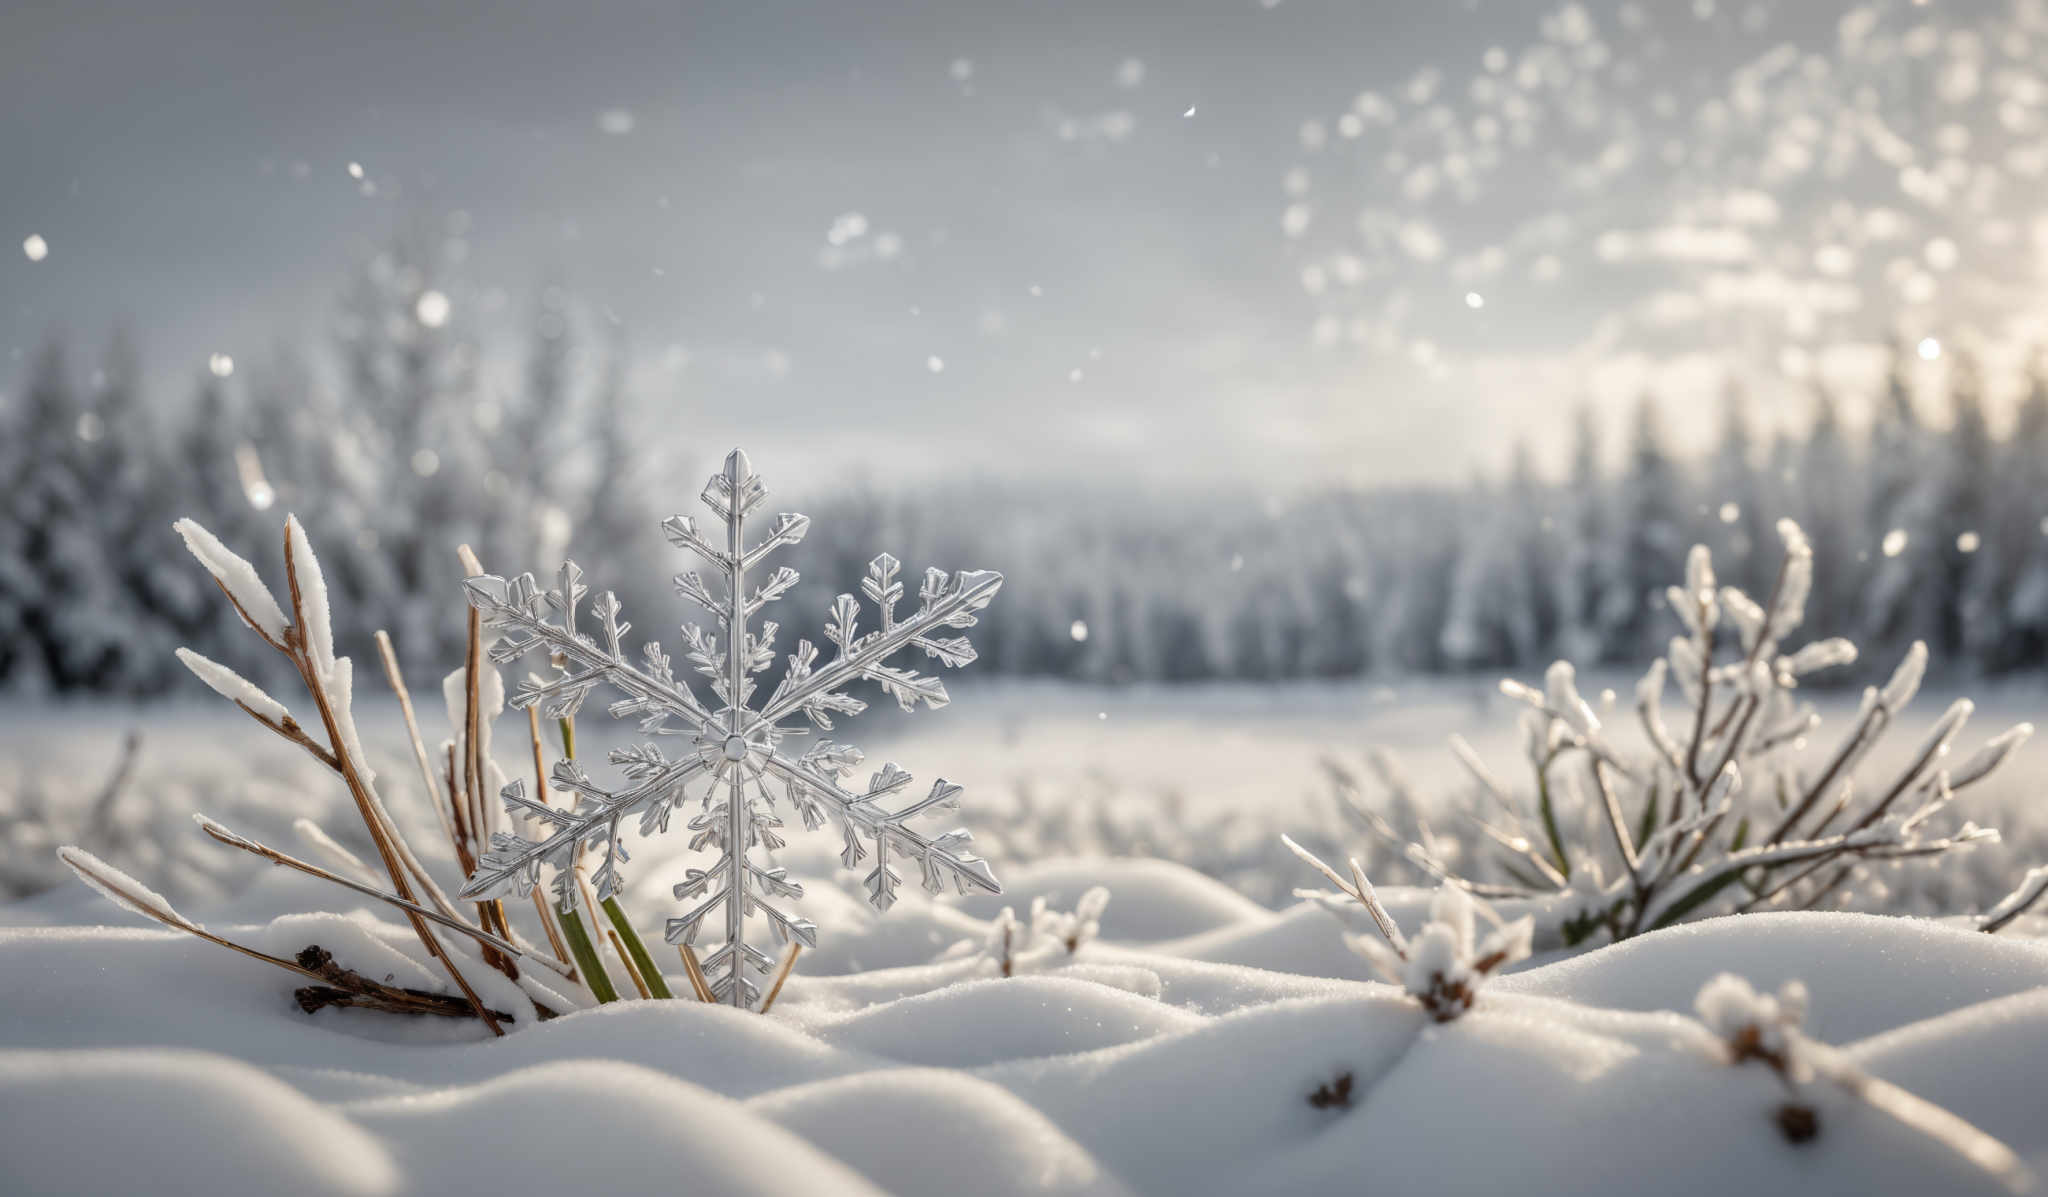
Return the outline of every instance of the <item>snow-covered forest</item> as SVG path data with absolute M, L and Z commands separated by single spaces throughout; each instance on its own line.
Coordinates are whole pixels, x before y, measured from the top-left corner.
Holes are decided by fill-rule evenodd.
M 1014 578 L 1005 605 L 988 616 L 984 671 L 1112 682 L 1334 678 L 1538 667 L 1561 655 L 1598 665 L 1632 662 L 1664 641 L 1663 587 L 1694 542 L 1712 546 L 1731 579 L 1761 591 L 1775 565 L 1770 527 L 1787 516 L 1811 530 L 1821 560 L 1812 623 L 1891 653 L 1924 639 L 1947 671 L 1991 676 L 2048 665 L 2048 375 L 2029 373 L 2011 418 L 1992 423 L 1974 361 L 1930 341 L 1897 347 L 1881 393 L 1843 396 L 1815 387 L 1800 411 L 1768 411 L 1731 383 L 1718 399 L 1718 440 L 1688 453 L 1665 434 L 1664 400 L 1646 393 L 1618 427 L 1573 410 L 1569 459 L 1545 463 L 1520 446 L 1507 475 L 1430 488 L 1328 487 L 1282 498 L 1245 491 L 1200 497 L 1008 483 L 925 493 L 846 486 L 810 504 L 831 517 L 809 547 L 845 575 L 878 543 L 908 562 L 973 558 Z M 661 407 L 625 395 L 614 344 L 577 327 L 568 297 L 555 287 L 536 295 L 521 384 L 498 394 L 475 380 L 475 345 L 437 319 L 429 275 L 384 253 L 350 287 L 326 385 L 301 356 L 207 370 L 174 422 L 142 390 L 121 339 L 96 357 L 51 340 L 24 368 L 0 441 L 11 486 L 0 548 L 0 687 L 147 696 L 181 683 L 169 646 L 214 651 L 234 629 L 169 554 L 168 510 L 252 535 L 289 510 L 336 541 L 345 637 L 390 629 L 409 661 L 444 661 L 460 644 L 441 547 L 471 542 L 486 561 L 546 573 L 566 554 L 588 567 L 628 566 L 661 551 L 655 525 L 692 496 L 639 447 L 632 413 Z M 822 612 L 834 591 L 822 583 L 797 590 L 798 606 Z M 668 601 L 660 584 L 640 581 L 639 610 Z

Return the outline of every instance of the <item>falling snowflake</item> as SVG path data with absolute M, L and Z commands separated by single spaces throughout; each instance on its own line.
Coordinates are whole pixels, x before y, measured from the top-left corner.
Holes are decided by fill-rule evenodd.
M 756 676 L 774 662 L 775 622 L 750 631 L 748 619 L 796 585 L 797 572 L 778 566 L 748 592 L 747 579 L 771 552 L 802 540 L 810 521 L 803 514 L 778 514 L 759 543 L 747 548 L 748 517 L 767 495 L 744 454 L 734 449 L 700 496 L 724 526 L 723 546 L 704 536 L 691 516 L 673 516 L 662 525 L 671 542 L 703 559 L 724 583 L 716 589 L 693 571 L 675 576 L 676 590 L 711 613 L 717 627 L 682 627 L 686 664 L 708 680 L 715 701 L 702 701 L 658 642 L 647 642 L 637 662 L 629 657 L 619 602 L 607 591 L 589 605 L 595 636 L 579 628 L 579 608 L 587 590 L 574 563 L 563 564 L 554 588 L 543 590 L 530 573 L 511 579 L 485 575 L 468 580 L 470 602 L 502 637 L 490 652 L 499 665 L 538 651 L 552 662 L 552 674 L 521 683 L 510 702 L 552 718 L 569 717 L 600 684 L 620 694 L 608 713 L 637 720 L 645 741 L 609 753 L 627 780 L 615 789 L 595 781 L 572 759 L 555 764 L 551 783 L 577 797 L 573 808 L 548 806 L 513 781 L 500 794 L 509 811 L 544 824 L 544 839 L 499 833 L 462 892 L 468 899 L 535 889 L 544 865 L 554 868 L 553 892 L 566 909 L 574 900 L 573 862 L 580 846 L 601 854 L 593 879 L 601 901 L 622 888 L 620 823 L 635 814 L 642 835 L 664 832 L 701 782 L 689 846 L 721 854 L 708 868 L 690 868 L 673 894 L 696 904 L 666 924 L 669 943 L 694 943 L 710 913 L 723 909 L 723 945 L 703 959 L 717 997 L 735 1006 L 753 1006 L 760 990 L 747 973 L 767 974 L 774 962 L 745 939 L 747 918 L 760 914 L 780 940 L 816 946 L 816 925 L 770 901 L 801 898 L 803 888 L 780 867 L 762 867 L 751 853 L 783 846 L 774 783 L 809 830 L 835 820 L 843 833 L 842 862 L 850 869 L 873 857 L 864 882 L 872 905 L 887 910 L 902 880 L 893 865 L 904 856 L 917 863 L 925 888 L 1002 892 L 987 863 L 971 853 L 965 829 L 929 837 L 910 826 L 913 818 L 957 806 L 960 787 L 939 778 L 925 796 L 896 807 L 884 806 L 909 787 L 912 775 L 887 762 L 857 791 L 841 784 L 863 759 L 859 749 L 824 739 L 797 756 L 783 742 L 809 729 L 784 723 L 802 716 L 821 732 L 866 708 L 846 687 L 871 680 L 908 711 L 949 701 L 941 681 L 889 662 L 913 647 L 950 668 L 976 659 L 968 639 L 941 633 L 972 627 L 1003 581 L 995 571 L 925 572 L 916 613 L 900 619 L 895 608 L 906 592 L 896 558 L 875 557 L 860 588 L 879 613 L 875 630 L 860 632 L 861 603 L 845 593 L 832 603 L 823 636 L 838 652 L 827 662 L 809 640 L 798 641 L 774 690 L 755 706 Z M 673 756 L 653 740 L 684 736 L 683 751 Z

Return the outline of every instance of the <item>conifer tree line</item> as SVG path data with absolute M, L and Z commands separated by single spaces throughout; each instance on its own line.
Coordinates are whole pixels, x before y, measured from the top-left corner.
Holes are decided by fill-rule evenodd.
M 2048 666 L 2048 378 L 2035 373 L 2003 434 L 1994 436 L 1977 370 L 1967 356 L 1952 360 L 1944 387 L 1915 393 L 1905 352 L 1897 352 L 1879 395 L 1853 397 L 1871 416 L 1845 422 L 1845 398 L 1814 387 L 1792 427 L 1767 433 L 1741 389 L 1723 391 L 1717 437 L 1704 454 L 1680 455 L 1668 444 L 1657 399 L 1644 396 L 1617 428 L 1577 410 L 1568 460 L 1547 478 L 1523 447 L 1504 476 L 1457 488 L 1325 492 L 1294 502 L 1137 502 L 1118 494 L 850 494 L 814 516 L 823 536 L 857 529 L 829 573 L 807 573 L 796 604 L 822 611 L 832 591 L 817 578 L 855 579 L 875 544 L 911 564 L 966 562 L 1002 569 L 1009 579 L 980 640 L 984 671 L 1126 682 L 1302 678 L 1537 670 L 1562 656 L 1587 666 L 1636 666 L 1662 652 L 1678 627 L 1663 608 L 1692 544 L 1710 545 L 1722 582 L 1767 595 L 1783 555 L 1776 521 L 1789 516 L 1810 534 L 1817 558 L 1806 628 L 1856 640 L 1866 662 L 1893 663 L 1913 640 L 1926 640 L 1939 667 L 1982 676 Z M 1816 682 L 1860 682 L 1875 665 Z
M 486 563 L 561 560 L 573 537 L 578 554 L 645 560 L 661 549 L 654 510 L 639 500 L 616 345 L 579 331 L 566 294 L 550 286 L 533 296 L 523 375 L 512 388 L 481 386 L 472 333 L 438 301 L 436 259 L 405 244 L 370 259 L 345 288 L 330 355 L 332 385 L 318 383 L 310 357 L 283 349 L 258 362 L 208 362 L 183 409 L 144 401 L 124 337 L 82 362 L 60 337 L 42 344 L 0 408 L 0 690 L 151 695 L 192 683 L 171 652 L 179 644 L 264 677 L 204 574 L 193 570 L 170 524 L 188 514 L 276 578 L 286 512 L 296 513 L 318 545 L 338 628 L 362 671 L 378 669 L 370 633 L 388 629 L 408 671 L 429 689 L 461 658 L 466 629 L 455 546 L 469 543 Z M 655 601 L 666 601 L 660 575 L 648 579 Z
M 820 626 L 833 594 L 851 588 L 883 549 L 909 566 L 999 568 L 1009 579 L 978 636 L 984 672 L 1117 682 L 1311 678 L 1534 669 L 1562 655 L 1587 665 L 1640 663 L 1674 634 L 1662 599 L 1693 542 L 1711 545 L 1722 579 L 1762 595 L 1780 558 L 1774 521 L 1788 515 L 1809 531 L 1818 560 L 1807 628 L 1859 640 L 1867 660 L 1888 661 L 1918 638 L 1953 668 L 1991 675 L 2048 665 L 2048 380 L 2037 376 L 2002 435 L 1994 436 L 1975 368 L 1957 359 L 1938 393 L 1915 392 L 1900 354 L 1866 421 L 1844 422 L 1841 398 L 1815 389 L 1799 431 L 1767 434 L 1739 390 L 1724 395 L 1718 440 L 1703 456 L 1675 454 L 1648 396 L 1618 428 L 1577 411 L 1569 458 L 1546 474 L 1523 449 L 1504 476 L 1456 488 L 1330 490 L 1283 502 L 1187 501 L 1079 488 L 843 489 L 803 508 L 814 517 L 798 587 L 782 607 L 782 652 Z M 689 613 L 666 584 L 675 566 L 657 523 L 695 500 L 690 470 L 648 461 L 631 424 L 618 344 L 572 320 L 568 296 L 547 287 L 531 300 L 523 374 L 512 388 L 480 385 L 476 344 L 461 322 L 422 320 L 432 256 L 391 252 L 371 260 L 346 289 L 326 386 L 306 358 L 287 352 L 198 377 L 190 404 L 169 417 L 140 393 L 134 357 L 121 337 L 85 361 L 54 339 L 25 362 L 0 414 L 0 689 L 150 695 L 190 683 L 170 653 L 178 643 L 247 668 L 232 621 L 176 545 L 169 522 L 188 512 L 264 566 L 275 566 L 284 512 L 297 512 L 321 548 L 340 633 L 367 663 L 372 630 L 389 629 L 416 681 L 432 681 L 459 660 L 465 630 L 452 547 L 469 542 L 493 571 L 540 570 L 573 555 L 596 587 L 617 589 L 641 636 L 668 636 Z

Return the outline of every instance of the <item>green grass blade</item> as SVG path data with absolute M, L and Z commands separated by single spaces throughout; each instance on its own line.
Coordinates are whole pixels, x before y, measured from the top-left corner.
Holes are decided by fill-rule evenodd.
M 558 912 L 560 925 L 580 974 L 600 1004 L 618 1001 L 618 993 L 602 964 L 583 925 L 579 911 Z
M 602 909 L 627 950 L 633 965 L 638 972 L 652 997 L 665 999 L 674 997 L 660 971 L 655 965 L 642 940 L 636 933 L 615 896 L 601 902 Z

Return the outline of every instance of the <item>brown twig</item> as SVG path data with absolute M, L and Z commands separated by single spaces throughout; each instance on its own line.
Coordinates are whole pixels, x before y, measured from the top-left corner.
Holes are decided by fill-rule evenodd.
M 455 831 L 447 811 L 442 804 L 440 791 L 418 723 L 409 691 L 402 674 L 391 639 L 386 631 L 381 629 L 374 633 L 387 682 L 398 699 L 404 722 L 420 774 L 427 803 L 433 809 L 444 832 L 452 842 L 455 838 Z
M 400 897 L 413 899 L 411 886 L 361 771 L 345 749 L 345 741 L 324 680 L 312 659 L 302 630 L 305 621 L 303 595 L 290 534 L 285 537 L 285 561 L 295 623 L 286 629 L 287 651 L 314 700 L 342 776 Z M 408 920 L 428 952 L 442 964 L 494 1035 L 503 1036 L 503 1029 L 421 916 L 407 911 Z
M 786 981 L 791 974 L 802 947 L 800 942 L 792 940 L 788 945 L 772 981 L 758 1008 L 759 1013 L 766 1015 L 775 1002 Z
M 298 954 L 297 962 L 301 970 L 327 983 L 296 989 L 294 998 L 308 1015 L 328 1006 L 359 1007 L 393 1013 L 464 1018 L 479 1016 L 479 1009 L 463 999 L 413 988 L 383 984 L 337 964 L 330 953 L 317 945 L 309 945 Z M 510 1022 L 514 1016 L 500 1011 L 489 1011 L 495 1019 Z
M 470 806 L 473 857 L 480 858 L 489 841 L 492 822 L 490 804 L 483 792 L 485 784 L 481 690 L 482 652 L 481 614 L 473 605 L 468 608 L 464 681 L 465 693 L 463 737 L 464 790 Z M 503 933 L 510 932 L 501 899 L 490 899 L 477 902 L 480 922 Z M 475 577 L 484 571 L 467 543 L 458 547 L 457 554 L 466 576 Z M 487 949 L 486 962 L 510 975 L 511 961 Z
M 536 887 L 530 893 L 538 917 L 552 949 L 558 958 L 568 966 L 568 978 L 575 980 L 578 974 L 571 960 L 572 955 L 564 942 L 554 912 L 542 896 L 540 888 Z M 527 713 L 536 778 L 535 799 L 544 806 L 549 804 L 548 790 L 545 783 L 546 775 L 537 712 L 529 706 Z
M 279 866 L 289 868 L 341 886 L 351 891 L 371 897 L 460 933 L 486 947 L 518 955 L 527 955 L 567 975 L 566 971 L 543 957 L 535 956 L 516 944 L 402 897 L 359 882 L 241 835 L 202 815 L 199 820 L 202 831 L 217 842 L 248 852 Z
M 616 931 L 606 927 L 606 933 L 630 980 L 642 1000 L 651 999 L 651 992 L 632 961 Z
M 120 755 L 112 772 L 89 807 L 89 814 L 86 826 L 97 836 L 106 837 L 111 831 L 113 807 L 132 774 L 141 743 L 141 731 L 132 728 L 124 734 Z
M 692 947 L 685 943 L 677 946 L 693 991 L 699 1000 L 708 1004 L 718 1004 L 717 999 L 702 970 L 701 965 Z
M 289 715 L 284 716 L 281 721 L 275 721 L 237 699 L 235 705 L 263 726 L 306 751 L 322 764 L 331 770 L 339 770 L 339 762 L 332 751 L 310 738 L 302 727 Z

